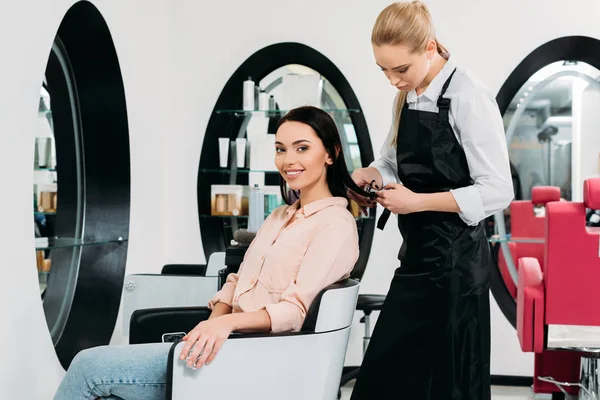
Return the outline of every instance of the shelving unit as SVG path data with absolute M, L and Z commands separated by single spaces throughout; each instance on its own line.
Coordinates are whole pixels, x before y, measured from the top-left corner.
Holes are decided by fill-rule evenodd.
M 38 114 L 38 130 L 36 138 L 36 154 L 34 166 L 34 205 L 33 214 L 36 227 L 36 243 L 35 247 L 38 273 L 38 279 L 40 286 L 40 294 L 43 296 L 52 274 L 52 268 L 53 254 L 59 250 L 76 250 L 83 247 L 100 246 L 111 244 L 121 244 L 127 242 L 127 238 L 119 236 L 104 238 L 83 237 L 81 238 L 57 236 L 57 216 L 59 212 L 58 202 L 51 208 L 43 207 L 40 187 L 55 187 L 58 195 L 58 183 L 59 173 L 56 164 L 56 151 L 54 147 L 56 142 L 53 129 L 52 111 L 50 109 L 50 98 L 48 93 L 42 86 Z M 39 148 L 38 140 L 47 140 L 46 145 L 52 147 L 44 151 Z
M 42 199 L 42 192 L 48 193 L 47 197 L 52 197 L 51 193 L 58 193 L 51 191 L 46 192 L 46 188 L 57 186 L 56 152 L 55 147 L 54 127 L 51 110 L 50 96 L 45 87 L 41 87 L 38 114 L 38 127 L 35 138 L 34 175 L 34 207 L 33 211 L 36 236 L 36 243 L 41 238 L 55 236 L 56 218 L 56 209 L 52 203 L 49 208 Z M 35 248 L 40 289 L 40 294 L 43 295 L 47 286 L 51 265 L 52 240 L 47 244 L 49 245 Z
M 264 173 L 264 186 L 279 186 L 280 178 L 279 170 L 272 170 L 241 168 L 237 168 L 237 161 L 235 155 L 230 152 L 229 157 L 229 166 L 225 168 L 199 168 L 199 180 L 214 185 L 239 185 L 249 187 L 249 175 L 253 173 Z M 269 126 L 274 126 L 279 119 L 289 110 L 259 110 L 253 111 L 229 109 L 216 109 L 213 114 L 223 116 L 235 121 L 229 121 L 228 125 L 234 130 L 227 135 L 233 139 L 246 137 L 246 131 L 253 117 L 265 117 L 268 113 Z M 233 233 L 239 229 L 247 229 L 248 215 L 212 215 L 210 203 L 210 189 L 208 195 L 199 200 L 199 217 L 201 225 L 213 223 L 220 225 L 225 247 L 233 238 Z M 355 134 L 350 138 L 345 135 L 344 125 L 351 121 L 350 116 L 360 114 L 360 109 L 330 108 L 320 108 L 328 112 L 341 127 L 340 132 L 347 156 L 350 161 L 349 169 L 352 173 L 356 163 L 351 156 L 353 152 L 349 149 L 353 146 L 359 148 Z M 359 233 L 362 229 L 363 221 L 372 217 L 359 216 L 357 207 L 355 217 L 357 221 Z M 274 151 L 270 154 L 265 154 L 265 157 L 274 157 Z M 265 219 L 269 214 L 266 209 Z

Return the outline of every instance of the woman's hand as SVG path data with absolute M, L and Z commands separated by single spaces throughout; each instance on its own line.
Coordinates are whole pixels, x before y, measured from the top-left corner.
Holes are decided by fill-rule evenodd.
M 355 170 L 352 175 L 352 180 L 356 183 L 358 187 L 362 188 L 367 187 L 371 184 L 371 182 L 375 181 L 374 185 L 378 188 L 381 183 L 381 178 L 379 173 L 375 168 L 369 167 L 371 168 L 363 168 Z M 363 214 L 367 215 L 366 207 L 376 207 L 376 202 L 357 193 L 349 189 L 347 195 L 359 205 Z
M 377 193 L 377 202 L 395 214 L 408 214 L 421 211 L 424 211 L 423 206 L 422 195 L 417 193 L 413 192 L 401 184 L 390 183 L 382 190 Z
M 232 332 L 233 328 L 227 318 L 220 318 L 216 318 L 200 322 L 194 329 L 185 336 L 182 340 L 186 342 L 180 355 L 180 360 L 187 360 L 188 367 L 199 368 L 205 364 L 209 364 L 214 359 L 224 343 Z

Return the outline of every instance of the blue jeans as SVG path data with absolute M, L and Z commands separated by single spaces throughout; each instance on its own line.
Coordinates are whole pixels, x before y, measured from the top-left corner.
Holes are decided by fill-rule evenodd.
M 154 343 L 135 345 L 107 346 L 97 347 L 81 351 L 73 360 L 53 400 L 90 400 L 99 398 L 131 400 L 162 400 L 166 399 L 168 353 L 173 343 Z

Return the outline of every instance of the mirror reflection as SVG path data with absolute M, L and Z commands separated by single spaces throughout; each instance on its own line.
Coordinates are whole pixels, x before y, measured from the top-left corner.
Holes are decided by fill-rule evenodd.
M 583 180 L 600 176 L 600 138 L 597 133 L 600 123 L 600 114 L 596 111 L 600 100 L 600 70 L 584 62 L 564 60 L 547 65 L 531 76 L 515 95 L 503 116 L 515 189 L 515 202 L 532 201 L 532 188 L 539 186 L 554 186 L 559 188 L 561 199 L 572 201 L 583 201 Z M 533 230 L 515 228 L 516 220 L 510 209 L 495 216 L 495 235 L 491 241 L 500 241 L 499 266 L 509 291 L 513 293 L 517 283 L 516 256 L 518 246 L 539 246 L 543 244 L 543 236 L 538 238 Z M 539 218 L 545 215 L 544 204 L 533 204 L 533 215 Z M 590 212 L 587 222 L 600 221 L 600 217 Z
M 291 64 L 275 70 L 260 81 L 259 86 L 267 93 L 272 96 L 279 108 L 286 110 L 302 104 L 302 99 L 298 98 L 298 93 L 294 93 L 290 78 L 297 77 L 314 77 L 315 92 L 315 105 L 325 110 L 332 110 L 331 115 L 335 122 L 340 133 L 343 149 L 346 159 L 347 167 L 351 173 L 355 169 L 362 167 L 361 159 L 357 136 L 349 112 L 338 112 L 348 109 L 340 94 L 332 84 L 318 72 L 308 67 L 297 64 Z M 310 81 L 304 80 L 303 85 L 310 84 Z M 295 100 L 300 101 L 297 105 Z

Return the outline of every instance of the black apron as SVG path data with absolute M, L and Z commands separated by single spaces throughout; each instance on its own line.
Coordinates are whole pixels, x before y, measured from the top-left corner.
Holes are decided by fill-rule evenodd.
M 489 283 L 491 254 L 482 222 L 475 226 L 466 226 L 457 213 L 421 212 L 398 216 L 398 225 L 404 241 L 399 254 L 401 265 L 396 271 L 361 367 L 352 395 L 351 400 L 397 399 L 420 400 L 491 400 L 490 377 L 490 324 Z M 473 184 L 464 151 L 458 142 L 449 121 L 450 100 L 443 97 L 454 73 L 445 82 L 437 102 L 439 113 L 410 110 L 407 104 L 402 111 L 397 140 L 397 162 L 399 179 L 409 189 L 418 193 L 444 192 Z M 389 214 L 387 209 L 377 227 L 382 228 Z

